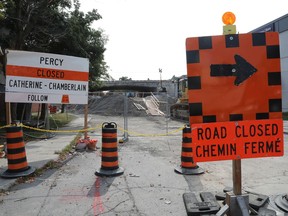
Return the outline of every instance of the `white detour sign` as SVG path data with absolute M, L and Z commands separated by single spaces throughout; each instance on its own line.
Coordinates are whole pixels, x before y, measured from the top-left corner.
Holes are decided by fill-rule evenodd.
M 5 101 L 8 102 L 33 103 L 50 103 L 59 104 L 63 103 L 72 104 L 88 104 L 88 88 L 89 66 L 89 60 L 85 58 L 45 53 L 9 50 L 8 51 L 7 55 L 6 76 L 6 88 Z

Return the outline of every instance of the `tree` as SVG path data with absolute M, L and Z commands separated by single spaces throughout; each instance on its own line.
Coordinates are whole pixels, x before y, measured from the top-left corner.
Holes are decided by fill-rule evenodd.
M 2 2 L 0 2 L 0 22 L 4 17 L 4 6 Z
M 11 49 L 43 52 L 69 55 L 89 58 L 90 65 L 89 68 L 89 81 L 96 81 L 103 77 L 107 76 L 107 66 L 104 60 L 105 44 L 107 39 L 101 30 L 95 30 L 90 27 L 93 22 L 101 19 L 100 14 L 94 9 L 86 14 L 80 11 L 80 5 L 79 0 L 74 0 L 74 6 L 71 0 L 31 0 L 27 1 L 15 0 L 2 0 L 0 7 L 0 13 L 5 17 L 1 20 L 0 33 L 0 46 L 5 49 L 7 48 Z M 12 116 L 12 119 L 17 119 L 17 116 Z M 19 112 L 18 117 L 19 120 Z
M 121 81 L 125 81 L 132 80 L 132 78 L 128 78 L 127 76 L 123 76 L 118 79 Z

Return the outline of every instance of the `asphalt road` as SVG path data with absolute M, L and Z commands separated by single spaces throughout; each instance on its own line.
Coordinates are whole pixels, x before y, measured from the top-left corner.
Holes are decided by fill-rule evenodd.
M 182 197 L 183 193 L 191 192 L 197 193 L 207 191 L 214 193 L 222 191 L 224 187 L 232 186 L 232 161 L 208 162 L 197 164 L 206 171 L 201 175 L 181 175 L 174 172 L 174 168 L 180 165 L 181 159 L 182 131 L 178 130 L 184 123 L 173 121 L 165 122 L 163 117 L 147 118 L 135 117 L 128 120 L 129 141 L 118 145 L 119 163 L 120 167 L 124 168 L 124 174 L 116 177 L 103 177 L 95 176 L 95 171 L 101 167 L 101 158 L 100 149 L 93 151 L 78 152 L 75 157 L 60 168 L 48 171 L 31 182 L 14 186 L 8 194 L 1 196 L 0 215 L 19 216 L 75 215 L 136 216 L 170 215 L 177 216 L 187 215 Z M 288 172 L 287 147 L 284 157 L 249 159 L 242 160 L 242 182 L 243 190 L 251 191 L 271 196 L 288 193 Z M 106 121 L 116 122 L 119 126 L 118 137 L 122 137 L 123 118 L 119 117 L 90 116 L 89 126 L 94 127 Z M 89 137 L 98 139 L 97 147 L 101 147 L 101 133 L 97 132 L 89 133 Z M 169 136 L 158 136 L 168 132 Z M 285 146 L 287 146 L 287 138 L 285 134 Z

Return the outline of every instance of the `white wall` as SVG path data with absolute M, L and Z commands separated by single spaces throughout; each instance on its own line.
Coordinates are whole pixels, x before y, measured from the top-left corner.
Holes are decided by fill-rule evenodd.
M 280 33 L 280 48 L 281 66 L 281 73 L 282 91 L 282 111 L 284 112 L 288 112 L 288 29 L 287 31 Z

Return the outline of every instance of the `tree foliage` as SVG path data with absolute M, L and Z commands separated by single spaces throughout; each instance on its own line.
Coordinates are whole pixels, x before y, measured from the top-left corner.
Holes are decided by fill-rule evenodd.
M 2 2 L 0 2 L 0 22 L 4 17 L 4 6 Z
M 121 81 L 125 81 L 132 80 L 132 78 L 128 78 L 127 76 L 123 76 L 118 79 Z
M 95 9 L 85 14 L 80 11 L 80 5 L 79 0 L 49 0 L 3 0 L 0 5 L 0 18 L 3 13 L 0 28 L 0 46 L 4 48 L 52 53 L 68 55 L 89 58 L 90 66 L 90 81 L 98 80 L 100 77 L 107 76 L 107 66 L 104 60 L 105 44 L 107 39 L 101 30 L 96 30 L 90 27 L 94 21 L 101 19 L 101 15 Z
M 90 63 L 89 68 L 89 81 L 95 85 L 100 78 L 108 77 L 107 70 L 108 67 L 104 60 L 105 44 L 107 40 L 102 30 L 96 30 L 90 27 L 94 21 L 101 19 L 101 15 L 94 9 L 86 14 L 80 11 L 80 5 L 79 0 L 1 0 L 0 5 L 0 45 L 2 49 L 10 49 L 32 51 L 60 54 L 88 58 Z M 19 114 L 16 113 L 17 105 L 12 105 L 12 119 L 19 119 Z

